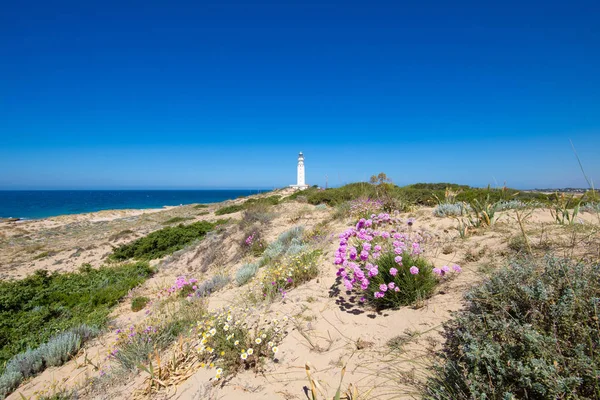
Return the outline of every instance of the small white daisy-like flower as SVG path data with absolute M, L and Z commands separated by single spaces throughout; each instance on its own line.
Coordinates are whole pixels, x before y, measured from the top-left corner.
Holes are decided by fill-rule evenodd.
M 261 336 L 262 339 L 265 339 L 266 338 L 266 334 L 264 332 Z
M 232 318 L 231 314 L 230 316 L 229 314 L 226 320 L 228 321 L 226 322 L 231 322 Z
M 275 345 L 272 349 L 273 353 L 277 353 L 278 351 L 278 347 L 276 346 Z
M 212 328 L 209 332 L 211 336 L 214 336 L 216 333 L 216 329 L 214 328 Z
M 268 341 L 268 346 L 271 347 L 275 346 L 274 345 L 274 344 L 271 340 L 269 343 Z
M 248 356 L 249 355 L 252 355 L 253 353 L 253 349 L 251 348 L 250 347 L 247 351 Z
M 244 360 L 246 360 L 248 356 L 248 354 L 244 352 L 244 353 L 241 354 L 241 358 Z
M 222 368 L 218 368 L 216 371 L 216 374 L 220 375 L 221 373 L 222 375 L 223 370 Z
M 239 344 L 239 340 L 237 340 L 234 342 L 234 346 L 240 345 Z
M 286 316 L 284 316 L 283 319 L 284 322 L 287 322 L 288 321 L 288 317 Z
M 256 344 L 261 344 L 262 341 L 261 338 L 256 338 L 255 341 Z

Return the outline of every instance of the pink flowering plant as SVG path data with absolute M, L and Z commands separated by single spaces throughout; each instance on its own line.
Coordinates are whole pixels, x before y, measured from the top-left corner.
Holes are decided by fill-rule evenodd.
M 378 309 L 393 308 L 413 304 L 430 296 L 441 278 L 448 273 L 461 271 L 459 266 L 436 268 L 424 258 L 422 252 L 429 236 L 423 232 L 414 231 L 414 219 L 404 220 L 386 213 L 382 213 L 367 219 L 361 218 L 355 226 L 340 234 L 340 244 L 335 256 L 335 263 L 338 267 L 337 274 L 348 291 L 354 291 L 360 295 L 360 301 L 370 303 Z
M 265 250 L 267 246 L 266 242 L 260 236 L 259 232 L 253 232 L 250 234 L 245 236 L 244 243 L 243 241 L 242 247 L 246 253 L 252 254 L 253 256 L 258 257 L 262 255 Z
M 168 288 L 162 290 L 159 294 L 159 299 L 175 295 L 179 297 L 193 297 L 194 293 L 197 288 L 197 284 L 198 280 L 194 278 L 188 278 L 184 276 L 180 276 L 176 278 L 176 279 L 174 284 Z

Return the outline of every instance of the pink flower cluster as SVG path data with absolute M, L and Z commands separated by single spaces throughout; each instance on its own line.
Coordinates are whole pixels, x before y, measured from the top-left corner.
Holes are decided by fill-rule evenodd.
M 335 254 L 334 264 L 339 266 L 337 273 L 347 290 L 358 288 L 364 292 L 368 289 L 372 279 L 380 273 L 377 261 L 383 253 L 392 252 L 396 255 L 394 260 L 399 266 L 403 266 L 403 255 L 420 256 L 423 252 L 422 246 L 428 238 L 427 234 L 413 230 L 414 219 L 404 220 L 386 213 L 372 215 L 370 219 L 360 219 L 355 227 L 349 229 L 339 235 L 340 241 L 339 247 Z M 400 292 L 399 283 L 393 281 L 379 285 L 379 290 L 374 293 L 374 298 L 383 298 L 388 291 Z M 418 267 L 412 265 L 408 271 L 413 275 L 418 275 L 420 271 Z M 392 267 L 388 272 L 392 277 L 396 277 L 399 269 Z M 460 272 L 460 266 L 454 266 L 454 271 Z M 442 275 L 446 272 L 443 268 L 450 268 L 446 266 L 440 269 Z M 436 269 L 432 271 L 437 274 Z
M 193 297 L 193 293 L 197 288 L 196 283 L 197 285 L 198 280 L 194 278 L 187 279 L 184 275 L 177 277 L 175 282 L 172 286 L 165 290 L 159 293 L 159 298 L 163 296 L 169 296 L 175 293 L 178 294 L 183 291 L 190 292 L 187 296 L 189 297 Z
M 245 241 L 246 245 L 251 246 L 253 242 L 254 238 L 256 234 L 257 233 L 254 233 L 248 237 Z

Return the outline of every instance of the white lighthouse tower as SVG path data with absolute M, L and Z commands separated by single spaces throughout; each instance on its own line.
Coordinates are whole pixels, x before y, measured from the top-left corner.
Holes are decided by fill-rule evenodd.
M 297 184 L 295 185 L 291 185 L 293 188 L 301 190 L 307 189 L 308 187 L 305 182 L 305 173 L 304 160 L 304 156 L 302 152 L 300 152 L 298 157 L 297 176 Z

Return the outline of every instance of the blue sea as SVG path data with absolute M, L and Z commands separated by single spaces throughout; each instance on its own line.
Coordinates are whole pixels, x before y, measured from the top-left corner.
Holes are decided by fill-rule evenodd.
M 0 190 L 0 218 L 12 218 L 35 219 L 61 215 L 83 213 L 114 209 L 141 209 L 197 203 L 213 203 L 268 191 L 259 189 L 245 190 L 239 190 L 72 190 L 4 191 Z

